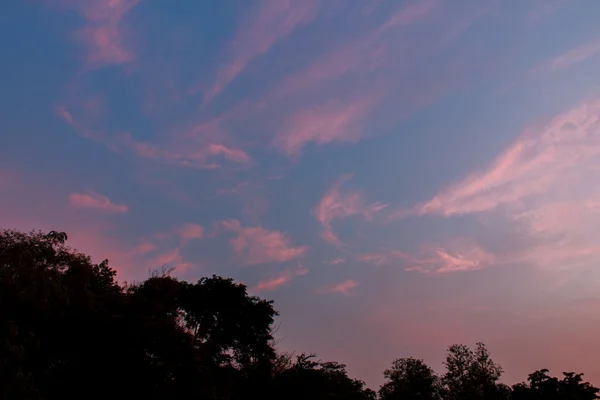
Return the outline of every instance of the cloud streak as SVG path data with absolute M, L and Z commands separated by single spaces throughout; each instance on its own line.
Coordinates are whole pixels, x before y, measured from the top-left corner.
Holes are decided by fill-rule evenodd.
M 533 72 L 555 71 L 567 69 L 571 67 L 582 63 L 600 54 L 600 38 L 595 38 L 588 41 L 555 57 L 550 60 L 543 63 L 534 68 Z
M 264 291 L 271 291 L 288 285 L 293 279 L 297 277 L 306 275 L 309 271 L 301 265 L 298 265 L 298 267 L 293 269 L 287 269 L 275 277 L 259 281 L 255 288 L 255 290 L 259 292 Z
M 600 190 L 593 184 L 600 169 L 600 101 L 592 98 L 553 118 L 548 123 L 525 130 L 514 143 L 494 160 L 489 167 L 474 173 L 441 191 L 429 201 L 419 204 L 410 212 L 404 212 L 404 217 L 412 213 L 419 215 L 438 215 L 446 217 L 500 213 L 511 226 L 513 236 L 517 232 L 522 238 L 523 248 L 514 248 L 496 257 L 496 261 L 502 263 L 524 263 L 541 267 L 560 266 L 574 266 L 590 262 L 599 254 L 600 240 L 596 227 L 600 220 Z M 441 254 L 449 263 L 445 268 L 450 270 L 471 265 Z M 481 258 L 477 252 L 470 252 L 476 259 Z
M 76 208 L 85 208 L 107 213 L 118 214 L 127 212 L 129 210 L 128 206 L 114 203 L 106 196 L 91 191 L 87 193 L 73 193 L 69 195 L 69 206 Z
M 290 34 L 296 29 L 310 22 L 316 15 L 318 7 L 318 0 L 297 1 L 289 0 L 262 0 L 257 13 L 243 23 L 242 23 L 230 45 L 231 60 L 219 67 L 216 78 L 211 87 L 205 95 L 205 102 L 209 102 L 223 91 L 248 65 L 253 59 L 265 53 L 280 40 Z
M 288 117 L 283 127 L 275 136 L 273 145 L 284 152 L 290 157 L 296 157 L 307 144 L 312 142 L 319 146 L 333 142 L 356 142 L 362 134 L 363 125 L 361 121 L 365 116 L 370 107 L 375 103 L 371 99 L 364 98 L 344 104 L 338 104 L 334 102 L 329 102 L 318 107 L 297 111 Z
M 359 283 L 351 279 L 350 279 L 328 286 L 322 287 L 319 291 L 322 293 L 336 294 L 350 295 L 353 289 L 360 285 Z
M 183 143 L 177 147 L 158 146 L 151 143 L 136 140 L 129 133 L 125 133 L 118 136 L 111 147 L 115 147 L 124 146 L 129 149 L 133 150 L 135 154 L 143 158 L 161 161 L 178 165 L 184 167 L 203 169 L 218 169 L 222 167 L 221 163 L 217 162 L 219 158 L 226 160 L 238 165 L 247 166 L 252 162 L 252 157 L 240 149 L 229 147 L 222 144 L 217 144 L 199 145 L 196 143 Z
M 473 174 L 442 191 L 430 200 L 417 206 L 415 210 L 417 214 L 437 214 L 448 216 L 490 211 L 502 205 L 516 204 L 524 200 L 535 200 L 536 196 L 545 196 L 549 192 L 559 195 L 568 186 L 585 183 L 581 178 L 582 165 L 592 174 L 600 168 L 600 164 L 597 158 L 600 153 L 600 100 L 586 102 L 575 108 L 554 118 L 545 126 L 525 131 L 520 137 L 485 170 Z
M 420 273 L 437 275 L 461 272 L 473 271 L 497 265 L 506 261 L 500 259 L 495 255 L 469 239 L 464 238 L 448 241 L 444 244 L 435 245 L 429 244 L 420 246 L 419 250 L 415 254 L 395 250 L 358 254 L 354 256 L 357 262 L 379 266 L 387 265 L 400 267 L 407 271 L 415 271 Z

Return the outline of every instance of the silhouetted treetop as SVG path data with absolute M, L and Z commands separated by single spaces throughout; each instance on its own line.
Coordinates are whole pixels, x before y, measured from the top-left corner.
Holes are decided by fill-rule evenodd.
M 57 231 L 24 233 L 12 230 L 0 231 L 0 399 L 21 400 L 119 399 L 298 400 L 375 400 L 378 394 L 366 387 L 365 382 L 349 377 L 345 365 L 331 361 L 321 361 L 312 354 L 277 354 L 274 346 L 273 327 L 277 314 L 272 302 L 249 295 L 245 285 L 218 276 L 204 277 L 194 283 L 184 282 L 166 272 L 153 274 L 141 283 L 120 284 L 107 260 L 95 265 L 88 256 L 67 246 L 67 234 Z M 531 373 L 526 382 L 509 387 L 499 383 L 503 370 L 492 359 L 484 343 L 477 343 L 475 350 L 463 345 L 449 346 L 444 363 L 446 370 L 440 377 L 422 360 L 414 358 L 398 358 L 384 372 L 385 381 L 378 392 L 380 400 L 473 400 L 477 399 L 548 400 L 589 400 L 598 398 L 599 389 L 584 381 L 582 373 L 564 372 L 561 379 L 550 376 L 548 369 Z

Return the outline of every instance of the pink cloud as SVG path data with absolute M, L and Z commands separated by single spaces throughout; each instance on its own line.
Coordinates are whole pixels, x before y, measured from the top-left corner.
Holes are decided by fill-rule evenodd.
M 61 106 L 57 106 L 55 110 L 56 114 L 60 117 L 67 123 L 70 125 L 74 125 L 74 119 L 71 113 Z
M 160 160 L 186 167 L 205 169 L 219 169 L 221 165 L 212 161 L 216 157 L 221 156 L 227 160 L 239 164 L 247 164 L 251 163 L 252 159 L 247 153 L 240 149 L 228 147 L 222 144 L 216 144 L 200 145 L 200 150 L 197 143 L 187 144 L 183 143 L 178 147 L 159 146 L 149 143 L 136 140 L 128 132 L 120 135 L 116 143 L 131 149 L 141 157 L 154 160 Z
M 571 231 L 580 230 L 588 226 L 586 223 L 600 215 L 600 211 L 597 206 L 596 199 L 582 199 L 579 201 L 565 201 L 549 202 L 521 212 L 514 215 L 514 220 L 520 223 L 527 228 L 530 232 L 541 235 L 547 235 L 560 234 L 566 231 Z
M 360 193 L 356 192 L 351 192 L 343 193 L 340 188 L 344 182 L 351 179 L 352 175 L 345 175 L 336 182 L 320 201 L 316 208 L 315 213 L 316 219 L 320 222 L 324 229 L 321 235 L 323 239 L 332 244 L 339 246 L 343 244 L 333 231 L 332 222 L 336 219 L 341 219 L 357 215 L 361 215 L 367 220 L 372 218 L 373 213 L 379 212 L 386 206 L 379 202 L 370 205 L 366 205 Z
M 187 243 L 188 241 L 196 239 L 200 239 L 204 237 L 204 228 L 200 225 L 193 223 L 186 223 L 176 229 L 176 233 L 183 241 Z
M 157 247 L 155 244 L 145 241 L 143 241 L 138 245 L 133 248 L 130 252 L 131 257 L 132 256 L 142 256 L 147 254 L 157 249 Z
M 103 195 L 89 191 L 88 193 L 72 193 L 69 197 L 69 205 L 76 208 L 87 208 L 109 213 L 124 213 L 128 211 L 128 206 L 112 203 L 110 199 Z
M 188 271 L 193 265 L 185 260 L 185 259 L 180 253 L 180 249 L 179 247 L 172 250 L 169 250 L 157 255 L 157 256 L 150 261 L 157 267 L 161 267 L 174 268 L 178 272 L 182 273 Z
M 463 272 L 477 270 L 492 265 L 495 261 L 495 256 L 477 245 L 471 244 L 459 249 L 451 249 L 437 248 L 432 250 L 432 257 L 425 259 L 416 261 L 415 268 L 423 272 L 432 272 L 440 274 L 455 272 Z M 408 267 L 409 270 L 414 267 Z
M 315 108 L 306 109 L 295 112 L 289 116 L 281 129 L 275 136 L 273 143 L 275 147 L 282 150 L 290 157 L 297 156 L 306 145 L 311 142 L 321 145 L 333 142 L 355 142 L 361 137 L 363 126 L 361 120 L 365 117 L 368 110 L 374 103 L 369 97 L 343 104 L 330 102 Z
M 213 144 L 209 145 L 207 150 L 208 154 L 213 155 L 223 155 L 227 159 L 239 163 L 247 163 L 251 162 L 250 156 L 243 151 L 239 149 L 231 149 L 223 145 Z
M 411 254 L 395 250 L 374 253 L 358 254 L 354 257 L 357 261 L 374 265 L 385 265 L 398 264 L 408 271 L 416 271 L 428 274 L 442 274 L 456 272 L 463 272 L 477 270 L 487 267 L 500 264 L 501 262 L 498 257 L 475 243 L 466 239 L 455 239 L 443 245 L 423 245 L 415 256 Z
M 395 10 L 389 18 L 382 26 L 376 27 L 362 36 L 354 37 L 346 43 L 328 52 L 322 57 L 301 71 L 286 78 L 277 86 L 272 95 L 276 98 L 320 85 L 329 80 L 336 79 L 351 72 L 362 71 L 372 71 L 389 61 L 388 52 L 388 46 L 382 36 L 392 29 L 410 25 L 420 20 L 434 9 L 436 2 L 432 0 L 424 0 L 404 5 Z M 394 45 L 397 52 L 397 40 Z
M 259 11 L 241 25 L 230 46 L 231 61 L 221 66 L 218 71 L 217 76 L 210 89 L 205 96 L 205 101 L 209 102 L 215 97 L 244 70 L 255 57 L 265 53 L 280 40 L 290 34 L 296 29 L 308 23 L 316 16 L 318 5 L 316 0 L 295 1 L 291 0 L 261 0 Z
M 296 277 L 306 275 L 308 272 L 308 270 L 300 265 L 294 269 L 285 269 L 282 273 L 275 277 L 260 281 L 255 288 L 256 291 L 270 291 L 287 285 Z
M 68 236 L 67 245 L 90 256 L 93 263 L 99 263 L 108 258 L 110 266 L 118 272 L 117 279 L 130 281 L 148 278 L 148 269 L 159 268 L 165 264 L 176 267 L 178 273 L 199 263 L 187 261 L 180 253 L 179 249 L 170 249 L 167 243 L 123 235 L 127 229 L 122 218 L 108 220 L 95 218 L 89 213 L 74 213 L 64 206 L 64 195 L 57 185 L 53 172 L 46 176 L 47 171 L 41 174 L 39 172 L 30 176 L 10 172 L 8 176 L 20 177 L 18 181 L 9 180 L 10 190 L 6 196 L 0 196 L 0 218 L 4 228 L 12 228 L 27 232 L 33 229 L 47 232 L 53 230 L 66 232 Z M 121 212 L 123 206 L 115 205 L 104 196 L 93 193 L 78 194 L 74 192 L 69 199 L 72 207 L 88 207 L 105 212 Z M 34 199 L 44 196 L 44 204 L 40 207 Z
M 304 246 L 293 246 L 290 240 L 285 233 L 277 231 L 270 231 L 261 227 L 245 227 L 237 220 L 221 221 L 221 228 L 237 235 L 231 242 L 233 249 L 246 265 L 252 265 L 277 262 L 286 262 L 300 257 L 306 254 L 308 247 Z
M 299 92 L 324 86 L 325 82 L 337 79 L 352 72 L 371 72 L 390 61 L 389 54 L 392 47 L 398 52 L 398 41 L 384 38 L 384 34 L 391 30 L 409 25 L 421 19 L 435 8 L 436 1 L 425 0 L 399 7 L 385 24 L 375 28 L 362 36 L 352 39 L 337 49 L 333 49 L 324 56 L 301 71 L 286 78 L 269 94 L 268 101 L 275 101 L 286 96 L 295 95 Z M 322 104 L 294 111 L 285 120 L 273 139 L 274 146 L 284 152 L 290 157 L 296 157 L 308 143 L 313 143 L 319 146 L 334 142 L 343 142 L 354 143 L 364 135 L 366 120 L 370 111 L 384 99 L 384 94 L 389 88 L 389 84 L 374 90 L 372 85 L 366 90 L 361 90 L 342 101 L 329 100 Z
M 597 171 L 600 167 L 597 157 L 600 153 L 600 101 L 590 101 L 554 118 L 546 125 L 541 128 L 527 130 L 485 170 L 473 174 L 442 191 L 430 200 L 417 206 L 414 211 L 419 214 L 438 214 L 449 216 L 490 211 L 502 205 L 516 204 L 536 196 L 547 196 L 550 191 L 556 195 L 568 185 L 582 184 L 581 177 L 587 171 Z
M 595 38 L 579 46 L 569 50 L 535 67 L 531 72 L 538 72 L 560 70 L 566 69 L 578 64 L 585 62 L 587 60 L 600 54 L 600 38 Z
M 349 279 L 342 282 L 329 286 L 324 287 L 319 290 L 323 293 L 338 293 L 342 294 L 347 295 L 351 294 L 351 290 L 357 287 L 359 283 L 351 279 Z
M 398 9 L 393 13 L 385 24 L 380 29 L 387 29 L 409 25 L 429 14 L 437 5 L 437 0 L 417 0 L 419 1 L 414 1 Z
M 491 212 L 508 222 L 512 230 L 522 237 L 523 247 L 506 250 L 496 257 L 496 263 L 520 263 L 547 268 L 554 267 L 570 268 L 595 262 L 600 254 L 600 234 L 596 231 L 600 220 L 599 204 L 600 190 L 589 182 L 594 182 L 600 169 L 600 100 L 589 100 L 553 118 L 546 124 L 528 129 L 505 151 L 494 160 L 489 167 L 474 173 L 441 191 L 430 200 L 415 207 L 412 211 L 417 214 L 431 214 L 449 217 L 457 215 L 474 214 L 481 216 L 480 221 L 484 223 Z M 450 258 L 446 258 L 449 264 L 441 269 L 470 268 L 468 262 L 461 264 Z M 437 258 L 445 256 L 441 252 Z
M 331 265 L 339 265 L 345 263 L 346 261 L 345 259 L 340 257 L 341 258 L 336 258 L 332 260 L 328 261 L 324 261 L 323 263 Z
M 278 83 L 262 99 L 253 98 L 243 101 L 217 117 L 197 124 L 189 131 L 188 136 L 195 137 L 216 131 L 224 135 L 240 126 L 252 126 L 260 131 L 272 132 L 272 145 L 292 158 L 297 158 L 304 148 L 310 143 L 320 146 L 332 143 L 354 143 L 368 132 L 379 130 L 371 126 L 376 120 L 378 125 L 389 125 L 398 118 L 397 108 L 406 110 L 410 107 L 402 105 L 395 109 L 392 118 L 388 114 L 386 118 L 370 115 L 382 101 L 391 94 L 390 83 L 394 85 L 394 93 L 407 91 L 403 84 L 407 81 L 404 73 L 401 80 L 380 79 L 377 84 L 365 83 L 364 88 L 356 88 L 356 81 L 351 85 L 345 85 L 344 93 L 329 88 L 327 84 L 352 72 L 373 74 L 376 69 L 390 61 L 390 53 L 394 53 L 394 62 L 405 64 L 406 59 L 398 55 L 408 45 L 402 41 L 402 49 L 397 48 L 399 40 L 386 35 L 419 20 L 435 7 L 433 1 L 425 1 L 398 8 L 384 29 L 381 25 L 373 27 L 368 32 L 346 41 L 324 53 L 324 56 Z M 419 95 L 403 97 L 419 98 L 414 102 L 421 104 L 425 102 L 422 97 L 432 98 L 429 94 Z M 278 6 L 286 10 L 288 2 L 283 0 Z M 314 92 L 326 90 L 325 98 Z M 406 68 L 398 67 L 393 70 L 405 72 Z M 304 3 L 293 7 L 307 7 Z M 310 95 L 310 100 L 304 95 Z
M 75 105 L 69 109 L 63 105 L 58 105 L 54 107 L 54 113 L 67 124 L 70 126 L 81 136 L 103 145 L 111 151 L 118 152 L 119 144 L 112 138 L 97 130 L 98 119 L 105 111 L 101 104 L 100 99 L 93 98 L 88 98 L 78 99 Z
M 62 0 L 62 6 L 74 9 L 84 18 L 86 25 L 77 32 L 77 38 L 87 47 L 87 54 L 86 61 L 89 67 L 95 68 L 106 65 L 127 63 L 135 58 L 130 50 L 126 48 L 122 22 L 127 13 L 138 4 L 141 0 L 90 0 L 86 1 Z
M 510 255 L 510 261 L 517 263 L 525 263 L 544 270 L 550 270 L 555 273 L 558 272 L 570 272 L 577 268 L 587 267 L 597 264 L 600 257 L 600 241 L 597 236 L 591 238 L 587 237 L 583 238 L 578 238 L 568 237 L 564 239 L 554 240 L 549 240 L 542 244 L 530 246 L 523 250 Z

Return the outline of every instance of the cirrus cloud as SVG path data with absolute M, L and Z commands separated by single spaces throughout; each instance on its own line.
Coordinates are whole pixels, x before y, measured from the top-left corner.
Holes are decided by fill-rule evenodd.
M 278 275 L 274 277 L 259 281 L 255 288 L 256 291 L 271 291 L 287 285 L 296 277 L 306 275 L 308 272 L 308 270 L 299 264 L 297 268 L 291 269 L 287 269 Z
M 114 203 L 107 197 L 103 195 L 91 191 L 86 193 L 71 193 L 69 196 L 69 205 L 75 208 L 86 208 L 108 213 L 124 213 L 129 210 L 128 206 Z
M 318 292 L 325 293 L 335 293 L 347 295 L 350 295 L 352 290 L 353 289 L 360 285 L 359 283 L 351 279 L 349 279 L 332 285 L 321 287 Z

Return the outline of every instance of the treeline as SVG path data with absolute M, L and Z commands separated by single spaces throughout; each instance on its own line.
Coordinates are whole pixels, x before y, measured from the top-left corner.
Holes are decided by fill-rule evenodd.
M 274 319 L 277 315 L 272 302 L 248 295 L 245 285 L 215 276 L 190 283 L 180 281 L 166 273 L 156 273 L 142 283 L 119 284 L 107 261 L 94 265 L 89 257 L 67 247 L 65 233 L 22 232 L 7 230 L 0 233 L 0 399 L 82 399 L 189 399 L 232 400 L 236 399 L 289 400 L 445 399 L 450 400 L 491 399 L 540 400 L 566 399 L 577 400 L 597 399 L 598 389 L 583 381 L 582 374 L 566 373 L 560 378 L 551 377 L 546 369 L 532 373 L 525 382 L 510 387 L 499 382 L 503 371 L 491 358 L 485 346 L 480 343 L 473 349 L 463 345 L 449 346 L 443 375 L 439 376 L 420 359 L 399 358 L 384 372 L 385 382 L 377 392 L 366 388 L 364 382 L 349 377 L 343 364 L 319 361 L 314 355 L 277 354 L 273 336 Z

